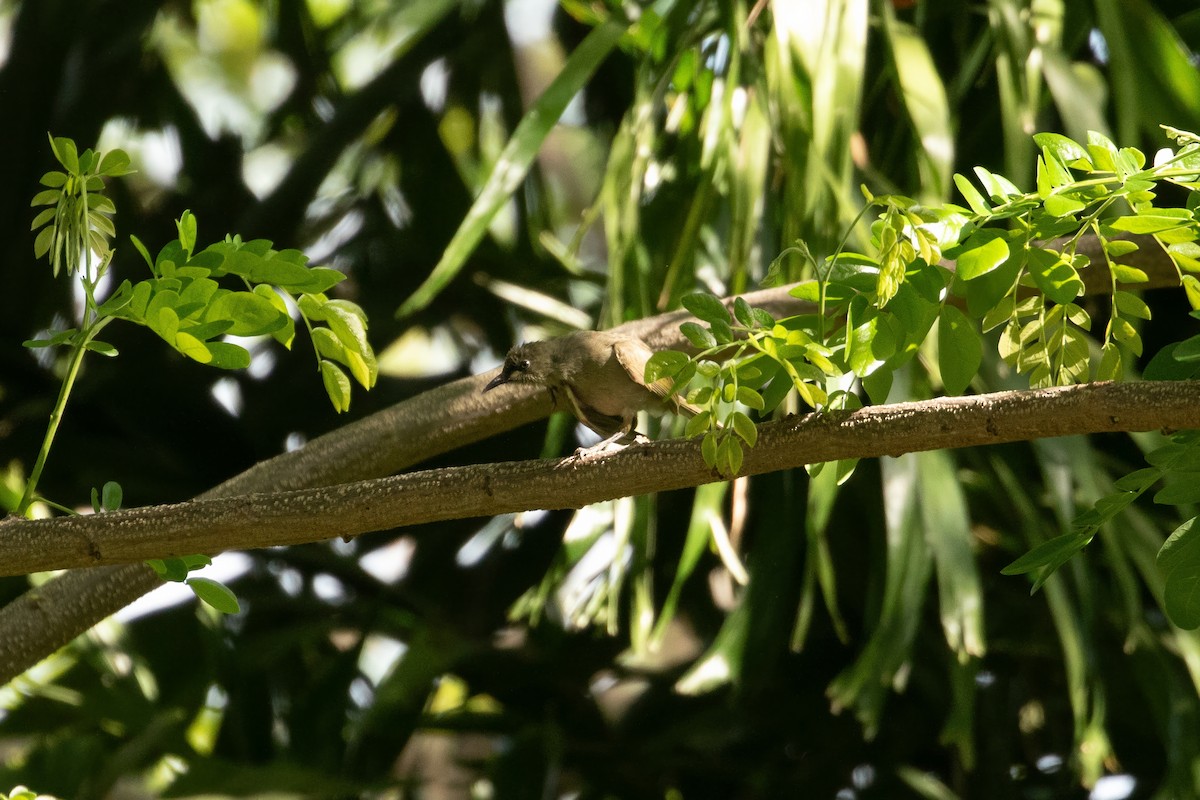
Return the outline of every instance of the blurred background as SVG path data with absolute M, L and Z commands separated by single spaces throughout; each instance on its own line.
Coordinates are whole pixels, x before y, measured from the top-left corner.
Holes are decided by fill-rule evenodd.
M 760 287 L 772 262 L 800 239 L 821 259 L 850 231 L 850 246 L 863 249 L 860 184 L 930 202 L 953 201 L 951 175 L 980 164 L 1031 188 L 1038 131 L 1099 132 L 1149 153 L 1169 144 L 1158 124 L 1200 130 L 1200 12 L 1190 0 L 891 0 L 561 0 L 167 0 L 0 0 L 0 466 L 8 508 L 32 463 L 58 390 L 58 364 L 19 346 L 42 330 L 71 325 L 74 288 L 33 258 L 30 199 L 53 162 L 46 133 L 131 154 L 136 173 L 109 184 L 117 206 L 114 277 L 146 277 L 130 233 L 156 252 L 185 208 L 197 215 L 202 245 L 232 233 L 298 249 L 349 277 L 333 291 L 366 309 L 382 377 L 344 416 L 333 414 L 302 336 L 291 353 L 261 343 L 246 373 L 219 373 L 182 358 L 140 327 L 114 325 L 108 332 L 121 357 L 87 361 L 39 489 L 64 505 L 86 504 L 91 487 L 119 480 L 128 506 L 185 500 L 269 456 L 440 383 L 494 366 L 511 343 L 670 311 L 692 290 L 726 295 Z M 1157 443 L 1151 435 L 1059 440 L 864 462 L 840 488 L 831 469 L 811 480 L 804 470 L 569 511 L 446 523 L 339 542 L 224 556 L 211 569 L 237 592 L 244 611 L 220 618 L 182 592 L 131 607 L 0 691 L 0 789 L 20 783 L 67 798 L 201 796 L 503 798 L 882 797 L 1075 798 L 1194 797 L 1200 781 L 1200 639 L 1164 619 L 1154 553 L 1179 519 L 1149 504 L 1126 513 L 1038 594 L 998 569 L 1062 528 Z M 440 457 L 424 467 L 569 453 L 579 432 L 559 417 Z M 532 159 L 516 190 L 481 221 L 466 216 L 512 137 Z M 1148 293 L 1147 353 L 1196 329 L 1179 291 Z M 573 98 L 548 135 L 518 123 L 557 76 Z M 974 389 L 1021 386 L 992 356 Z M 914 367 L 903 393 L 917 399 L 937 393 L 937 378 Z M 806 278 L 807 262 L 793 251 L 777 261 L 780 279 Z M 4 578 L 0 600 L 25 592 L 26 578 Z M 468 224 L 487 229 L 473 248 L 455 234 Z

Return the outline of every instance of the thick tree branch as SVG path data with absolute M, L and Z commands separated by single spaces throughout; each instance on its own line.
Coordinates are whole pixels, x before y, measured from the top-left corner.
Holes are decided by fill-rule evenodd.
M 323 488 L 202 500 L 98 515 L 36 520 L 13 520 L 0 527 L 0 575 L 128 562 L 193 553 L 296 544 L 442 520 L 484 516 L 534 509 L 576 508 L 603 500 L 695 486 L 719 479 L 703 462 L 698 441 L 672 440 L 631 447 L 618 453 L 581 460 L 575 458 L 444 468 Z M 1087 433 L 1200 427 L 1200 381 L 1182 382 L 1103 383 L 932 400 L 866 408 L 846 415 L 813 414 L 762 424 L 758 445 L 747 451 L 742 474 L 756 474 L 841 458 L 860 458 Z

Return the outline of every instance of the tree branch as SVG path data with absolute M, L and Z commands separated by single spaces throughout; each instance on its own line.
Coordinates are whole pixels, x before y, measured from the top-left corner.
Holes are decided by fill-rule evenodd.
M 543 417 L 552 409 L 545 395 L 531 388 L 479 395 L 487 378 L 475 375 L 440 387 L 310 441 L 304 448 L 264 461 L 200 496 L 210 498 L 331 485 L 385 475 L 408 467 L 433 456 Z M 151 569 L 141 564 L 71 571 L 30 591 L 0 609 L 0 682 L 8 681 L 95 624 L 162 583 Z M 645 340 L 653 349 L 688 347 L 677 326 L 691 315 L 678 311 L 628 323 L 620 328 Z M 1150 279 L 1142 288 L 1178 285 L 1178 276 L 1172 264 L 1150 237 L 1133 237 L 1143 248 L 1122 260 L 1145 271 Z M 747 301 L 779 317 L 805 312 L 806 308 L 782 287 L 745 294 Z M 1084 270 L 1088 294 L 1109 290 L 1108 272 L 1093 240 L 1085 239 L 1080 245 L 1098 269 Z M 835 457 L 814 449 L 811 454 L 817 461 Z M 764 452 L 761 445 L 750 453 L 757 460 Z
M 296 544 L 442 520 L 485 516 L 526 510 L 575 508 L 609 499 L 689 487 L 720 480 L 703 462 L 698 440 L 669 440 L 633 447 L 605 456 L 453 467 L 313 489 L 209 499 L 95 515 L 36 520 L 12 520 L 0 526 L 0 575 L 121 563 L 195 553 Z M 1178 382 L 1100 383 L 868 407 L 849 414 L 808 414 L 761 425 L 758 444 L 746 452 L 742 474 L 748 475 L 845 458 L 861 458 L 1088 433 L 1200 427 L 1200 381 Z

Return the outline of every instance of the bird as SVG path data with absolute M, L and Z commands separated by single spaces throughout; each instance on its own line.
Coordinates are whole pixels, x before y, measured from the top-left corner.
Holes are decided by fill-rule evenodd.
M 579 331 L 560 337 L 516 345 L 507 354 L 500 371 L 483 389 L 485 393 L 507 383 L 540 385 L 546 388 L 556 406 L 560 406 L 560 395 L 565 396 L 577 420 L 605 439 L 598 444 L 580 451 L 577 455 L 599 451 L 621 441 L 635 439 L 634 424 L 639 410 L 662 409 L 694 415 L 700 411 L 698 407 L 671 393 L 673 382 L 669 377 L 646 384 L 645 367 L 654 351 L 639 338 L 611 331 Z

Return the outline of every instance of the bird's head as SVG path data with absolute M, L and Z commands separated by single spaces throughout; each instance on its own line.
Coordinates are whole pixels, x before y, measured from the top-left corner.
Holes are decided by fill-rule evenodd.
M 515 346 L 508 352 L 499 374 L 488 383 L 482 391 L 486 392 L 504 383 L 527 383 L 547 385 L 551 374 L 551 357 L 545 342 L 531 342 Z

